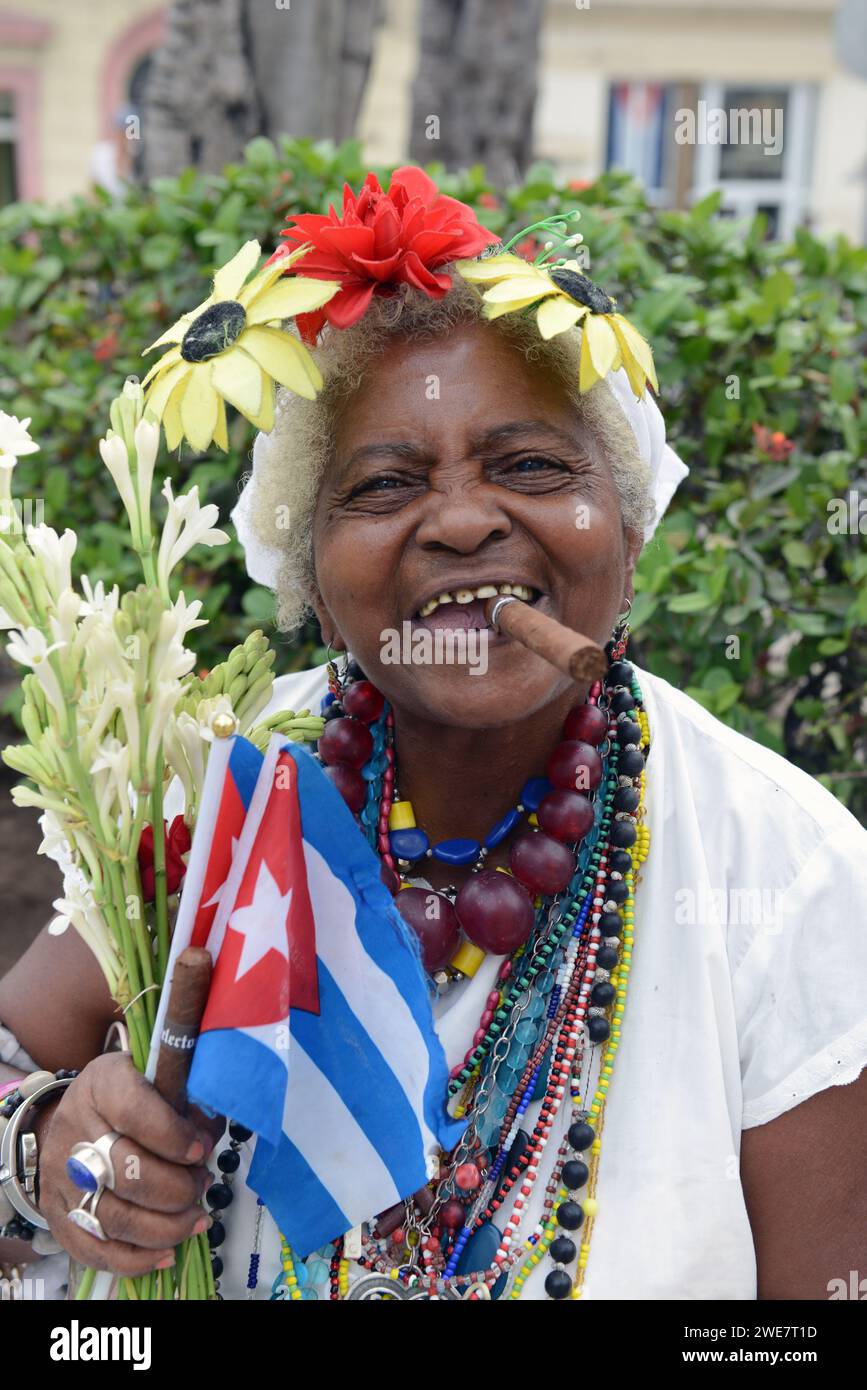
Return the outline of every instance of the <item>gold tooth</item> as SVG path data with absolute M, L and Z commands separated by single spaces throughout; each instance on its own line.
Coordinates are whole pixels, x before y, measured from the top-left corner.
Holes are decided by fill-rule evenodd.
M 437 607 L 437 599 L 432 599 L 423 605 L 419 612 L 419 616 L 423 618 L 430 615 Z

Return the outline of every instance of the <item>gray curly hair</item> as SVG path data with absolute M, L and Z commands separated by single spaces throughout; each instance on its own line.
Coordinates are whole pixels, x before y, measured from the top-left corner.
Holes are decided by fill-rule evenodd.
M 452 289 L 439 301 L 405 285 L 395 296 L 374 298 L 362 318 L 348 330 L 325 329 L 313 355 L 324 379 L 324 387 L 313 402 L 281 389 L 278 395 L 274 429 L 258 452 L 250 523 L 259 542 L 282 553 L 277 589 L 277 621 L 283 631 L 292 632 L 307 618 L 317 586 L 312 521 L 323 476 L 331 460 L 337 416 L 364 381 L 366 372 L 381 352 L 395 339 L 414 341 L 445 336 L 458 326 L 483 322 L 509 342 L 531 363 L 540 364 L 563 385 L 578 415 L 602 447 L 619 495 L 623 525 L 641 532 L 652 513 L 649 468 L 640 455 L 636 439 L 616 399 L 603 380 L 583 395 L 578 390 L 581 332 L 577 327 L 546 341 L 541 338 L 533 316 L 509 314 L 492 321 L 485 319 L 481 294 L 454 271 Z

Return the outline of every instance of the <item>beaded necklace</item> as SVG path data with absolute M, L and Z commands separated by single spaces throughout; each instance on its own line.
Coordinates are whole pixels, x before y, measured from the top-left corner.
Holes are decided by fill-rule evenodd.
M 361 1252 L 348 1259 L 342 1238 L 333 1244 L 327 1266 L 320 1254 L 300 1262 L 281 1236 L 281 1267 L 271 1297 L 315 1297 L 306 1264 L 328 1272 L 329 1299 L 516 1299 L 543 1258 L 552 1262 L 543 1287 L 551 1299 L 580 1298 L 598 1206 L 596 1196 L 604 1110 L 619 1042 L 633 945 L 635 888 L 650 836 L 643 822 L 649 726 L 634 671 L 625 660 L 626 628 L 609 645 L 609 672 L 567 719 L 566 735 L 579 729 L 599 733 L 599 785 L 589 791 L 593 823 L 574 849 L 574 869 L 562 892 L 535 896 L 532 929 L 500 968 L 463 1062 L 452 1070 L 448 1089 L 454 1115 L 468 1119 L 463 1138 L 451 1155 L 443 1156 L 439 1179 L 403 1205 L 402 1220 L 380 1218 L 361 1234 Z M 398 876 L 423 857 L 473 864 L 474 875 L 484 871 L 484 842 L 443 842 L 449 852 L 456 843 L 472 858 L 450 859 L 399 836 L 411 826 L 396 794 L 393 716 L 382 695 L 353 668 L 345 689 L 332 679 L 325 712 L 340 736 L 320 739 L 319 754 L 382 862 L 399 909 L 412 891 Z M 521 1228 L 553 1127 L 564 1102 L 570 1105 L 569 1123 L 550 1168 L 539 1219 L 529 1232 Z M 435 978 L 441 987 L 476 973 L 486 951 L 464 939 Z M 551 784 L 539 777 L 525 784 L 502 840 L 528 810 L 530 825 L 539 825 Z M 247 1289 L 256 1288 L 261 1208 Z M 537 1122 L 529 1134 L 520 1123 L 531 1104 L 541 1101 Z M 353 1262 L 364 1273 L 352 1283 L 348 1275 Z M 348 749 L 357 767 L 343 761 Z M 413 913 L 401 911 L 414 928 Z

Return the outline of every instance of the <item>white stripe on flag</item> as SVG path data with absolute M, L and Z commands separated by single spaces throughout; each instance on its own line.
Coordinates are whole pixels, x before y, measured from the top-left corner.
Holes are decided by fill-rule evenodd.
M 297 1038 L 293 1037 L 287 1090 L 282 1124 L 283 1132 L 299 1151 L 339 1208 L 355 1223 L 402 1201 L 389 1170 L 328 1078 L 321 1072 Z
M 170 984 L 177 955 L 189 944 L 196 914 L 201 896 L 226 775 L 233 744 L 233 739 L 214 739 L 209 753 L 191 852 L 176 921 L 171 940 L 164 987 L 159 1001 L 145 1075 L 148 1080 L 153 1081 L 158 1057 L 160 1036 L 164 1025 Z
M 334 875 L 327 862 L 315 847 L 305 840 L 304 847 L 311 904 L 317 927 L 317 953 L 336 982 L 348 1004 L 399 1082 L 417 1118 L 426 1156 L 438 1152 L 439 1144 L 425 1121 L 424 1094 L 429 1079 L 430 1059 L 427 1047 L 412 1013 L 394 982 L 366 952 L 355 927 L 355 901 L 344 883 Z M 337 924 L 336 929 L 324 930 L 326 924 Z

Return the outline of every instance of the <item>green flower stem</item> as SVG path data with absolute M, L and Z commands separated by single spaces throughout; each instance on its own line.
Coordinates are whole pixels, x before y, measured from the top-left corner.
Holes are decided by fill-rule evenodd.
M 77 1286 L 74 1297 L 75 1301 L 85 1301 L 89 1299 L 96 1271 L 87 1267 L 82 1273 Z
M 153 829 L 155 900 L 155 908 L 157 939 L 157 977 L 160 984 L 165 983 L 169 946 L 166 859 L 166 845 L 163 806 L 163 759 L 161 750 L 157 757 L 151 796 L 151 822 Z
M 136 1001 L 125 1010 L 125 1019 L 130 1032 L 130 1039 L 134 1063 L 139 1070 L 143 1071 L 146 1065 L 150 1039 L 146 1026 L 146 1016 L 142 1008 L 145 997 L 137 999 L 143 988 L 133 934 L 126 913 L 123 877 L 117 860 L 108 860 L 108 872 L 110 883 L 110 899 L 117 905 L 116 918 L 119 928 L 123 959 L 127 969 L 130 998 Z
M 535 231 L 552 231 L 552 223 L 564 222 L 578 215 L 579 209 L 573 209 L 567 212 L 556 214 L 541 220 L 516 233 L 508 242 L 504 244 L 502 254 L 508 252 L 511 247 L 531 234 Z
M 152 1029 L 156 1016 L 156 1003 L 153 990 L 149 988 L 155 984 L 154 959 L 151 939 L 147 929 L 144 912 L 144 904 L 134 849 L 130 857 L 125 859 L 123 873 L 124 880 L 125 898 L 128 904 L 131 898 L 135 898 L 135 914 L 132 920 L 132 933 L 141 969 L 141 982 L 140 989 L 145 990 L 141 1000 L 148 1023 L 149 1029 Z M 132 843 L 137 847 L 139 838 L 136 834 Z
M 149 587 L 158 588 L 158 581 L 154 551 L 154 542 L 151 538 L 148 546 L 136 550 L 141 563 L 145 582 Z

